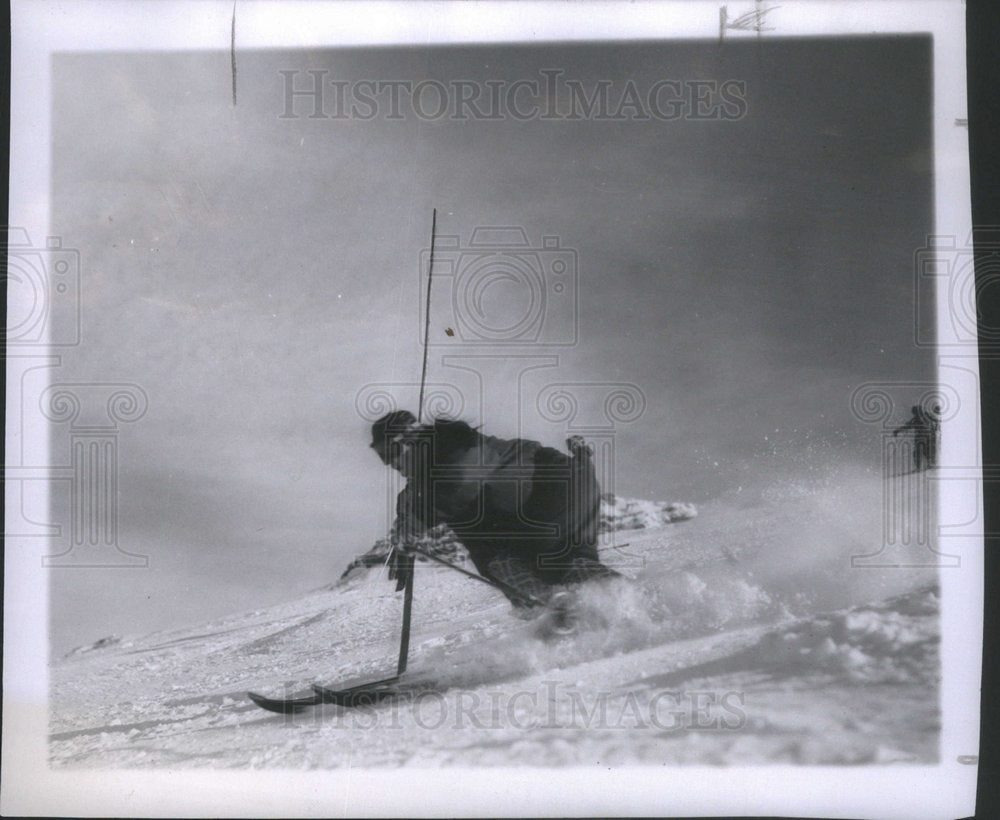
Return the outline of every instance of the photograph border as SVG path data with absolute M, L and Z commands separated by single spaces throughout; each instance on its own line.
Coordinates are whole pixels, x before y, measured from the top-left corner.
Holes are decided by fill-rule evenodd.
M 4 814 L 288 816 L 481 815 L 777 814 L 884 817 L 970 814 L 974 807 L 979 736 L 983 555 L 983 468 L 978 413 L 975 426 L 963 421 L 945 425 L 943 463 L 960 480 L 941 486 L 941 528 L 950 535 L 940 552 L 961 554 L 960 567 L 941 570 L 942 661 L 940 763 L 932 765 L 841 767 L 786 766 L 571 769 L 455 769 L 403 771 L 53 771 L 48 765 L 47 582 L 44 539 L 8 541 L 5 567 L 3 781 L 0 809 Z M 354 2 L 330 3 L 98 2 L 40 3 L 23 1 L 12 4 L 12 43 L 10 223 L 34 238 L 51 236 L 51 55 L 61 52 L 164 51 L 318 48 L 367 45 L 651 40 L 874 35 L 929 32 L 934 37 L 934 237 L 949 237 L 971 249 L 972 230 L 967 135 L 964 5 L 956 0 L 743 3 L 505 2 Z M 950 319 L 949 310 L 937 310 L 938 380 L 978 406 L 978 349 Z M 48 423 L 13 404 L 19 367 L 27 357 L 58 358 L 57 346 L 30 351 L 8 350 L 7 465 L 28 426 Z M 767 30 L 724 29 L 719 7 L 728 6 L 727 19 L 768 7 Z M 937 283 L 937 305 L 951 305 L 948 283 Z M 966 515 L 974 500 L 976 517 Z

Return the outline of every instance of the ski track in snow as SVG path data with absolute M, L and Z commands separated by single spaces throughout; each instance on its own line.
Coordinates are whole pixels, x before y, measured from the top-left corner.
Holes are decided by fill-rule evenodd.
M 248 701 L 247 689 L 276 696 L 306 689 L 312 681 L 331 686 L 392 675 L 398 648 L 401 596 L 377 570 L 294 601 L 193 628 L 109 643 L 54 663 L 51 670 L 50 759 L 55 767 L 251 767 L 333 768 L 353 766 L 711 764 L 893 764 L 936 761 L 939 730 L 939 609 L 934 568 L 851 569 L 850 556 L 874 552 L 882 541 L 880 483 L 861 479 L 832 488 L 784 488 L 755 506 L 707 505 L 693 521 L 647 530 L 620 531 L 601 557 L 632 580 L 581 588 L 583 630 L 549 644 L 536 638 L 533 624 L 515 619 L 501 595 L 444 568 L 418 564 L 407 694 L 376 706 L 352 710 L 326 705 L 292 717 L 266 713 Z M 912 504 L 927 503 L 924 484 L 909 483 Z

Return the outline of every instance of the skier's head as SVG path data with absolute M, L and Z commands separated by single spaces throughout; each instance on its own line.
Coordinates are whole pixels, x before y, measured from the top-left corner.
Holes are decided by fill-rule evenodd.
M 384 440 L 386 437 L 391 438 L 407 433 L 417 421 L 416 417 L 408 410 L 399 410 L 388 413 L 374 422 L 371 429 L 372 433 L 373 443 Z
M 372 424 L 372 438 L 371 447 L 385 464 L 399 469 L 402 454 L 413 433 L 417 420 L 411 412 L 404 410 L 399 410 L 388 413 Z

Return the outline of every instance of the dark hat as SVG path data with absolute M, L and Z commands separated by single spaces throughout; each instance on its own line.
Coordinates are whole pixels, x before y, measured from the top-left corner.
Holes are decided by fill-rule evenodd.
M 372 426 L 372 440 L 373 444 L 381 442 L 387 438 L 391 439 L 406 432 L 417 420 L 413 414 L 406 410 L 398 410 L 389 413 L 374 422 Z

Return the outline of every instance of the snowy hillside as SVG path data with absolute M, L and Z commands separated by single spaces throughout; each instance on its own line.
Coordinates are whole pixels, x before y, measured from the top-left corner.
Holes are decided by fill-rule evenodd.
M 680 521 L 688 520 L 697 516 L 697 509 L 693 504 L 682 502 L 655 502 L 618 496 L 606 493 L 601 496 L 600 521 L 600 532 L 609 532 L 621 530 L 653 528 Z
M 933 762 L 938 758 L 939 598 L 934 568 L 852 568 L 851 556 L 873 554 L 883 545 L 881 481 L 862 476 L 835 486 L 777 488 L 760 502 L 743 506 L 718 502 L 706 505 L 692 521 L 629 531 L 602 548 L 602 558 L 629 579 L 582 588 L 584 630 L 551 643 L 538 639 L 533 623 L 516 620 L 503 596 L 444 567 L 418 566 L 409 667 L 402 696 L 354 711 L 326 705 L 294 717 L 262 712 L 245 697 L 248 690 L 277 695 L 393 674 L 398 647 L 401 595 L 379 570 L 281 605 L 236 615 L 194 628 L 104 642 L 52 666 L 50 758 L 55 767 L 271 767 L 560 765 Z M 902 488 L 912 508 L 929 503 L 924 484 L 911 482 Z

